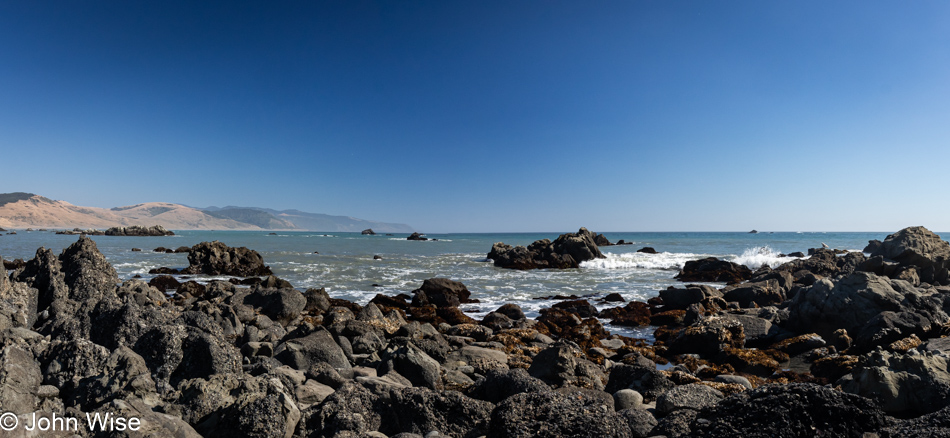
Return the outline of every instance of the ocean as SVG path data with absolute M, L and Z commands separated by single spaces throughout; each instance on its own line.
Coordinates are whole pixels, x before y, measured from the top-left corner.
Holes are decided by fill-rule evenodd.
M 186 254 L 153 253 L 155 247 L 178 248 L 216 239 L 230 246 L 244 246 L 258 251 L 277 276 L 287 280 L 298 289 L 325 287 L 330 296 L 365 304 L 377 294 L 408 294 L 428 278 L 443 277 L 462 282 L 481 303 L 463 305 L 462 310 L 477 319 L 507 302 L 519 304 L 529 317 L 537 317 L 539 309 L 550 306 L 554 302 L 536 298 L 555 295 L 589 296 L 591 303 L 601 309 L 618 305 L 598 302 L 598 298 L 617 292 L 627 300 L 645 301 L 667 287 L 684 285 L 673 278 L 686 261 L 712 256 L 757 268 L 763 265 L 775 266 L 794 259 L 778 255 L 821 247 L 822 242 L 833 248 L 861 251 L 871 239 L 883 240 L 889 232 L 762 232 L 755 234 L 738 232 L 603 232 L 612 243 L 621 239 L 633 245 L 600 247 L 607 258 L 586 262 L 579 269 L 519 271 L 497 268 L 485 258 L 495 241 L 524 246 L 543 238 L 554 240 L 560 233 L 428 234 L 429 241 L 408 241 L 405 235 L 362 235 L 357 233 L 239 231 L 176 231 L 176 236 L 158 237 L 91 236 L 123 280 L 140 274 L 146 281 L 152 277 L 147 271 L 162 266 L 180 268 L 188 265 Z M 5 260 L 33 258 L 38 247 L 52 248 L 57 254 L 79 238 L 74 235 L 57 235 L 52 232 L 18 231 L 16 235 L 3 234 L 0 238 L 0 254 Z M 652 338 L 651 328 L 632 329 L 608 326 L 609 331 L 629 336 Z M 660 254 L 636 253 L 642 247 L 654 247 Z M 191 279 L 205 281 L 215 278 L 198 276 Z

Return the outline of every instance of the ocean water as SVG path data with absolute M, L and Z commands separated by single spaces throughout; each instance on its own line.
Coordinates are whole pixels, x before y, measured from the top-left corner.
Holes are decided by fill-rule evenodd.
M 132 237 L 92 236 L 100 250 L 115 267 L 122 280 L 138 274 L 148 281 L 150 269 L 164 266 L 178 268 L 188 266 L 186 254 L 154 253 L 153 249 L 160 246 L 171 248 L 218 240 L 230 246 L 244 246 L 259 251 L 275 274 L 302 290 L 312 287 L 325 287 L 330 295 L 364 304 L 379 293 L 390 295 L 409 293 L 431 277 L 443 277 L 463 282 L 481 303 L 463 305 L 462 310 L 476 319 L 508 302 L 518 303 L 529 317 L 537 317 L 539 309 L 550 306 L 553 302 L 536 298 L 554 295 L 589 296 L 591 302 L 601 309 L 618 305 L 598 303 L 597 299 L 615 291 L 628 300 L 645 301 L 669 286 L 683 285 L 673 278 L 686 261 L 712 256 L 744 264 L 754 269 L 764 265 L 776 266 L 794 258 L 779 257 L 780 253 L 805 252 L 824 243 L 833 248 L 861 251 L 871 239 L 883 240 L 888 232 L 872 233 L 761 232 L 757 234 L 717 232 L 671 232 L 657 233 L 629 232 L 603 233 L 610 241 L 625 240 L 633 245 L 600 247 L 607 258 L 586 262 L 579 269 L 518 271 L 496 268 L 485 258 L 494 241 L 523 246 L 541 238 L 556 239 L 557 233 L 429 234 L 430 241 L 407 241 L 405 235 L 385 235 L 365 236 L 354 233 L 294 232 L 207 231 L 177 231 L 174 237 Z M 39 247 L 52 248 L 56 254 L 77 240 L 79 236 L 57 235 L 51 232 L 19 231 L 16 235 L 3 234 L 0 238 L 0 255 L 5 259 L 32 258 Z M 640 337 L 651 338 L 652 328 L 630 329 L 607 326 L 611 332 Z M 660 254 L 636 253 L 637 248 L 654 247 Z M 214 278 L 198 276 L 194 280 L 206 281 Z M 141 252 L 131 252 L 132 247 L 141 248 Z

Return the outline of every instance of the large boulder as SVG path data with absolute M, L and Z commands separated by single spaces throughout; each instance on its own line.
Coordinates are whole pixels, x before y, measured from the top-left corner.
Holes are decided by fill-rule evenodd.
M 605 257 L 600 251 L 594 240 L 595 234 L 582 227 L 577 233 L 562 234 L 553 242 L 547 239 L 543 239 L 536 241 L 527 247 L 519 246 L 513 247 L 500 242 L 494 244 L 487 258 L 493 260 L 495 266 L 520 270 L 554 268 L 558 269 L 577 268 L 581 262 Z
M 490 370 L 470 388 L 468 394 L 472 397 L 494 403 L 498 403 L 514 395 L 527 392 L 537 392 L 551 389 L 544 382 L 537 378 L 530 376 L 526 370 L 522 368 L 499 370 Z
M 361 385 L 351 382 L 346 382 L 320 404 L 309 408 L 303 412 L 298 430 L 299 436 L 312 437 L 356 436 L 379 430 L 383 420 L 380 413 L 387 413 L 388 407 L 375 395 Z
M 675 276 L 676 279 L 685 282 L 715 282 L 738 283 L 750 279 L 753 275 L 753 271 L 746 266 L 712 257 L 697 260 L 687 261 L 684 265 L 683 269 Z
M 768 385 L 732 395 L 714 406 L 704 409 L 693 426 L 690 436 L 703 437 L 807 437 L 826 436 L 863 437 L 866 432 L 875 433 L 887 424 L 884 414 L 874 402 L 863 397 L 812 384 L 790 384 L 786 385 Z
M 632 437 L 631 431 L 626 419 L 599 401 L 591 398 L 575 397 L 551 391 L 518 394 L 510 397 L 498 405 L 492 413 L 488 436 L 502 438 L 533 438 Z
M 950 359 L 942 353 L 935 354 L 930 352 L 918 353 L 914 350 L 906 354 L 901 354 L 878 350 L 861 357 L 858 363 L 849 374 L 840 379 L 837 383 L 844 391 L 875 399 L 886 412 L 894 414 L 913 414 L 930 413 L 950 405 Z
M 69 298 L 78 301 L 89 299 L 97 300 L 108 294 L 112 293 L 117 287 L 119 281 L 116 271 L 99 250 L 93 240 L 85 236 L 81 236 L 78 241 L 67 247 L 59 257 L 65 282 L 69 287 Z
M 697 383 L 693 383 L 685 385 L 678 386 L 664 393 L 657 399 L 656 408 L 657 412 L 665 415 L 681 409 L 691 409 L 697 411 L 714 406 L 724 397 L 721 392 L 709 386 Z
M 474 303 L 479 301 L 470 299 L 471 293 L 463 283 L 444 278 L 431 278 L 424 281 L 421 287 L 412 292 L 414 296 L 411 305 L 413 307 L 420 307 L 428 305 L 434 305 L 437 307 L 457 307 L 462 303 Z
M 258 309 L 263 314 L 285 326 L 299 316 L 302 311 L 306 308 L 307 303 L 307 299 L 303 294 L 296 290 L 291 288 L 283 288 L 279 289 L 255 287 L 252 292 L 244 297 L 243 303 Z
M 34 258 L 27 261 L 22 271 L 16 272 L 16 281 L 25 283 L 29 286 L 38 290 L 38 311 L 42 311 L 48 308 L 52 302 L 67 299 L 69 293 L 62 270 L 62 263 L 50 249 L 39 248 Z
M 392 421 L 381 426 L 381 431 L 393 434 L 405 432 L 423 435 L 434 430 L 451 437 L 474 436 L 481 436 L 485 434 L 490 416 L 494 407 L 491 403 L 467 397 L 456 391 L 434 391 L 423 388 L 392 389 L 391 396 Z
M 219 241 L 203 242 L 193 246 L 188 256 L 189 266 L 182 271 L 183 274 L 228 275 L 244 277 L 255 276 L 264 276 L 273 274 L 269 267 L 265 265 L 262 256 L 256 251 L 243 247 L 232 248 Z
M 898 337 L 906 337 L 913 333 L 921 335 L 946 322 L 950 317 L 942 310 L 946 299 L 942 294 L 918 290 L 906 281 L 890 279 L 865 272 L 856 272 L 833 282 L 827 279 L 820 280 L 810 287 L 799 292 L 789 306 L 789 327 L 800 332 L 814 332 L 829 340 L 836 330 L 843 329 L 849 333 L 860 334 L 860 345 L 865 348 L 892 342 Z
M 299 370 L 307 370 L 314 364 L 321 362 L 327 363 L 339 371 L 349 373 L 351 366 L 343 350 L 328 331 L 322 328 L 306 336 L 289 340 L 278 346 L 275 352 L 275 358 L 287 365 Z
M 950 266 L 950 243 L 940 238 L 940 236 L 921 226 L 916 226 L 903 229 L 893 234 L 887 236 L 885 240 L 878 245 L 872 246 L 871 257 L 880 255 L 887 259 L 893 260 L 903 265 L 916 267 L 921 281 L 929 283 L 946 284 L 950 283 L 950 276 L 947 271 Z

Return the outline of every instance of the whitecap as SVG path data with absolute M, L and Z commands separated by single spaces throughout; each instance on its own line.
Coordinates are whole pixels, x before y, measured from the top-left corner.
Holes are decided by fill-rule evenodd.
M 768 246 L 756 247 L 747 249 L 740 255 L 734 257 L 731 261 L 735 263 L 744 265 L 752 269 L 757 269 L 763 266 L 768 266 L 773 268 L 790 261 L 798 259 L 797 257 L 780 257 L 781 253 Z
M 635 252 L 629 253 L 605 253 L 606 258 L 587 261 L 581 263 L 581 268 L 596 269 L 632 269 L 636 268 L 645 269 L 676 270 L 681 269 L 687 261 L 693 260 L 705 257 L 704 255 L 689 253 L 668 253 L 666 252 L 654 254 Z

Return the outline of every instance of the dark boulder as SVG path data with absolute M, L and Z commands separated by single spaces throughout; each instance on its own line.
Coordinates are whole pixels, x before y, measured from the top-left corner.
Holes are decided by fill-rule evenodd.
M 514 395 L 522 393 L 538 392 L 550 389 L 550 387 L 541 380 L 528 374 L 527 370 L 520 368 L 507 370 L 496 369 L 487 371 L 484 376 L 478 380 L 468 389 L 468 395 L 475 398 L 493 403 L 498 403 Z
M 602 234 L 596 234 L 594 237 L 594 241 L 597 246 L 612 246 L 613 244 Z
M 876 404 L 869 399 L 813 384 L 791 384 L 787 385 L 768 385 L 732 395 L 716 405 L 703 410 L 694 425 L 690 436 L 705 437 L 808 437 L 823 436 L 862 437 L 866 433 L 875 433 L 887 424 L 884 414 Z
M 361 232 L 362 235 L 376 235 L 376 233 L 371 229 L 366 229 Z
M 277 347 L 275 351 L 275 358 L 285 364 L 302 371 L 308 370 L 314 364 L 320 362 L 326 362 L 339 371 L 349 373 L 351 369 L 351 365 L 339 344 L 334 340 L 332 335 L 327 330 L 320 329 L 304 337 L 288 340 Z
M 685 263 L 683 269 L 674 277 L 678 280 L 685 282 L 715 282 L 738 283 L 752 278 L 753 272 L 746 266 L 723 260 L 713 257 L 703 259 L 688 261 Z
M 243 304 L 249 305 L 260 310 L 260 312 L 281 324 L 285 326 L 299 316 L 306 306 L 307 300 L 303 294 L 296 290 L 291 288 L 274 289 L 255 286 L 252 292 L 244 297 Z
M 162 292 L 166 292 L 170 290 L 177 290 L 180 285 L 179 281 L 173 277 L 168 275 L 159 275 L 149 280 L 148 285 L 154 287 Z
M 598 310 L 585 299 L 577 300 L 564 301 L 557 303 L 552 306 L 554 308 L 563 310 L 575 314 L 579 317 L 584 319 L 598 316 Z
M 181 272 L 185 274 L 230 275 L 244 277 L 273 275 L 272 271 L 264 263 L 263 259 L 259 253 L 244 247 L 232 248 L 218 241 L 204 242 L 194 245 L 188 255 L 189 266 Z
M 421 287 L 413 291 L 412 307 L 419 307 L 432 304 L 438 307 L 457 307 L 462 303 L 476 303 L 479 301 L 470 299 L 471 293 L 463 283 L 443 278 L 432 278 L 424 281 Z
M 407 240 L 421 241 L 425 241 L 429 240 L 429 239 L 423 236 L 425 235 L 417 232 L 415 232 L 411 234 L 411 235 L 407 237 Z
M 597 400 L 586 398 L 577 398 L 551 391 L 522 393 L 510 397 L 498 405 L 492 413 L 488 436 L 503 438 L 525 438 L 534 437 L 541 438 L 632 437 L 626 418 L 609 409 Z
M 624 389 L 630 389 L 636 391 L 641 394 L 646 401 L 656 400 L 660 395 L 673 388 L 675 385 L 666 375 L 655 368 L 655 363 L 653 366 L 622 364 L 615 364 L 609 371 L 609 378 L 605 388 L 606 392 L 612 394 Z
M 644 247 L 642 248 L 637 250 L 636 252 L 640 253 L 653 254 L 657 254 L 658 252 L 652 247 Z
M 387 422 L 381 425 L 381 431 L 391 434 L 404 432 L 424 434 L 434 430 L 451 437 L 482 436 L 487 432 L 488 421 L 494 408 L 491 403 L 467 397 L 456 391 L 434 391 L 423 388 L 392 389 L 390 406 L 392 411 L 392 422 Z

